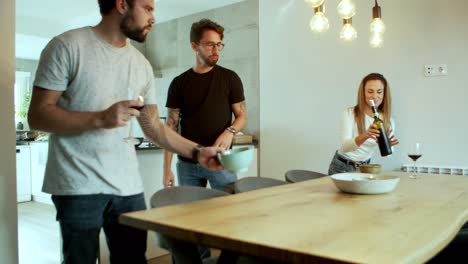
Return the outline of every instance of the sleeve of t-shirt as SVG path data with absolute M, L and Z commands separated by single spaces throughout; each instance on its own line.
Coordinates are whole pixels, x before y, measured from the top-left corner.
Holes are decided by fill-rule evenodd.
M 180 84 L 179 78 L 174 78 L 170 84 L 167 96 L 166 107 L 168 108 L 177 109 L 181 107 L 179 101 L 179 96 L 178 94 L 179 88 L 178 88 Z
M 245 100 L 244 91 L 241 79 L 239 77 L 235 72 L 232 73 L 231 82 L 231 86 L 229 98 L 231 104 L 233 104 L 241 102 Z
M 41 53 L 40 59 L 36 73 L 34 83 L 34 85 L 45 89 L 60 91 L 65 91 L 72 75 L 71 72 L 71 57 L 69 52 L 69 48 L 64 42 L 57 38 L 53 38 L 47 45 Z

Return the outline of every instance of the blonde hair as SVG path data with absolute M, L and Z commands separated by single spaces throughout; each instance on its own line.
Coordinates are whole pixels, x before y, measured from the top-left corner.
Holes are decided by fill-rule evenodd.
M 359 134 L 363 134 L 367 129 L 365 126 L 365 108 L 366 104 L 365 93 L 365 87 L 368 81 L 375 80 L 381 81 L 384 86 L 384 96 L 382 102 L 379 106 L 377 110 L 379 112 L 380 118 L 383 120 L 386 130 L 391 130 L 391 124 L 390 120 L 391 114 L 391 100 L 390 89 L 389 85 L 387 81 L 383 75 L 378 73 L 370 73 L 362 79 L 359 87 L 357 99 L 357 104 L 354 108 L 354 115 L 357 125 Z

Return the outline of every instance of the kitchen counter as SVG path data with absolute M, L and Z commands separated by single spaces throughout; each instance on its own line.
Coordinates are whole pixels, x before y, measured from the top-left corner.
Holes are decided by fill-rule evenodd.
M 140 145 L 141 146 L 136 146 L 135 149 L 137 151 L 154 150 L 163 149 L 162 147 L 152 144 L 147 144 L 149 143 L 145 142 Z M 233 147 L 249 146 L 253 146 L 256 148 L 258 148 L 258 142 L 259 141 L 255 140 L 251 143 L 239 144 L 234 144 Z
M 24 145 L 30 145 L 32 143 L 48 143 L 48 141 L 46 140 L 36 140 L 38 141 L 30 140 L 17 140 L 16 143 L 17 146 Z

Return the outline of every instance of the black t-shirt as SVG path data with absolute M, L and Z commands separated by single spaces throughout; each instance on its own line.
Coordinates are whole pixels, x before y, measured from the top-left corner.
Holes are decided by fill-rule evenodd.
M 199 74 L 190 69 L 180 75 L 173 80 L 169 88 L 166 107 L 176 109 L 180 109 L 180 132 L 182 136 L 205 146 L 212 146 L 218 137 L 232 122 L 232 112 L 231 105 L 245 100 L 242 83 L 238 75 L 233 71 L 217 65 L 210 71 L 203 74 Z M 191 161 L 191 160 L 179 156 L 180 160 Z

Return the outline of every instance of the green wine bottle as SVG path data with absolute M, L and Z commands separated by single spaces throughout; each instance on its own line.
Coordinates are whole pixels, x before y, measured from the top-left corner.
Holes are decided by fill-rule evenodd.
M 387 136 L 383 121 L 379 118 L 379 114 L 376 109 L 374 101 L 371 99 L 370 101 L 373 114 L 374 114 L 374 121 L 373 123 L 375 126 L 380 132 L 380 134 L 377 140 L 381 156 L 384 157 L 392 154 L 392 149 Z

